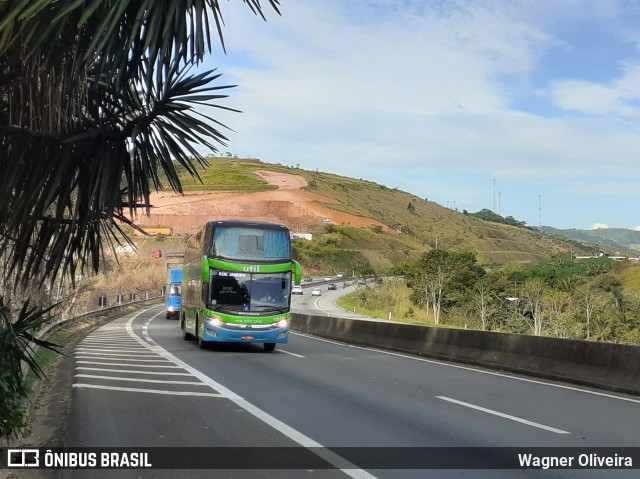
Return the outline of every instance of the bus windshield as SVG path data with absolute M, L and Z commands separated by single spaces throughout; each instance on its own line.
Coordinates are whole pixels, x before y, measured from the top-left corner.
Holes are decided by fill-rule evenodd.
M 290 259 L 290 240 L 288 231 L 283 229 L 266 229 L 246 227 L 226 226 L 216 226 L 213 233 L 212 257 L 220 257 L 232 260 L 253 261 L 273 261 Z
M 210 302 L 213 310 L 222 309 L 234 311 L 250 311 L 254 312 L 271 311 L 286 312 L 289 307 L 289 297 L 291 289 L 291 272 L 266 273 L 233 272 L 211 269 Z

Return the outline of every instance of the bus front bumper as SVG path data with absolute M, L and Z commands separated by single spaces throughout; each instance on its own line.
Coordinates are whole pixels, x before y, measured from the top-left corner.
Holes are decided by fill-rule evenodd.
M 206 341 L 229 342 L 247 342 L 270 343 L 287 343 L 289 335 L 289 326 L 283 327 L 274 327 L 274 325 L 270 325 L 266 328 L 261 325 L 232 325 L 232 327 L 218 326 L 211 325 L 207 322 L 204 329 L 204 335 L 203 339 Z

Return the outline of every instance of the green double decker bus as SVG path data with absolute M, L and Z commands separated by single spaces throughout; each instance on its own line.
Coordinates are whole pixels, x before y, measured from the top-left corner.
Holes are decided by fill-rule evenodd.
M 185 340 L 196 339 L 202 349 L 214 342 L 252 342 L 263 343 L 265 351 L 273 351 L 277 343 L 287 343 L 289 334 L 291 293 L 293 283 L 300 284 L 301 276 L 300 264 L 292 259 L 290 233 L 286 226 L 272 223 L 231 220 L 215 220 L 207 223 L 188 240 L 184 260 L 180 324 Z

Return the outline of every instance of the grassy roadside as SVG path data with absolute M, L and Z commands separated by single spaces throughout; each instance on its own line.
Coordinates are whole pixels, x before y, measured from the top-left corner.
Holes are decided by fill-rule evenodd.
M 356 291 L 340 297 L 336 302 L 337 305 L 346 311 L 355 313 L 379 319 L 388 320 L 390 309 L 383 310 L 379 308 L 377 309 L 373 309 L 360 305 L 360 302 L 357 296 L 359 291 Z M 425 326 L 434 326 L 433 321 L 423 318 L 410 317 L 406 315 L 396 314 L 391 309 L 391 321 L 399 323 L 413 324 Z
M 43 371 L 46 371 L 51 364 L 60 354 L 60 353 L 44 348 L 38 348 L 36 355 L 36 362 Z M 63 329 L 53 333 L 47 340 L 57 345 L 63 346 L 68 343 L 73 334 L 70 330 Z M 26 375 L 25 382 L 27 387 L 32 390 L 34 386 L 40 380 L 31 368 Z
M 358 304 L 357 291 L 340 297 L 336 302 L 337 305 L 346 311 L 355 313 L 379 319 L 389 320 L 389 307 L 385 310 L 379 309 L 369 309 Z M 446 324 L 440 324 L 436 326 L 431 319 L 427 318 L 427 313 L 419 314 L 419 318 L 400 314 L 395 314 L 393 310 L 391 312 L 391 322 L 403 324 L 410 324 L 424 326 L 452 329 L 464 329 L 458 325 Z

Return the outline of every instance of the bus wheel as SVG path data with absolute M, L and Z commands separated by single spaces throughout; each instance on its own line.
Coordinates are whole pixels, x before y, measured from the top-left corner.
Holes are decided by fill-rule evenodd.
M 265 352 L 266 351 L 274 351 L 275 349 L 276 343 L 265 343 L 263 344 Z
M 192 340 L 193 338 L 193 336 L 185 330 L 183 330 L 183 339 L 186 341 Z
M 198 338 L 198 344 L 201 350 L 202 349 L 207 349 L 208 347 L 208 342 L 202 339 L 203 338 Z

